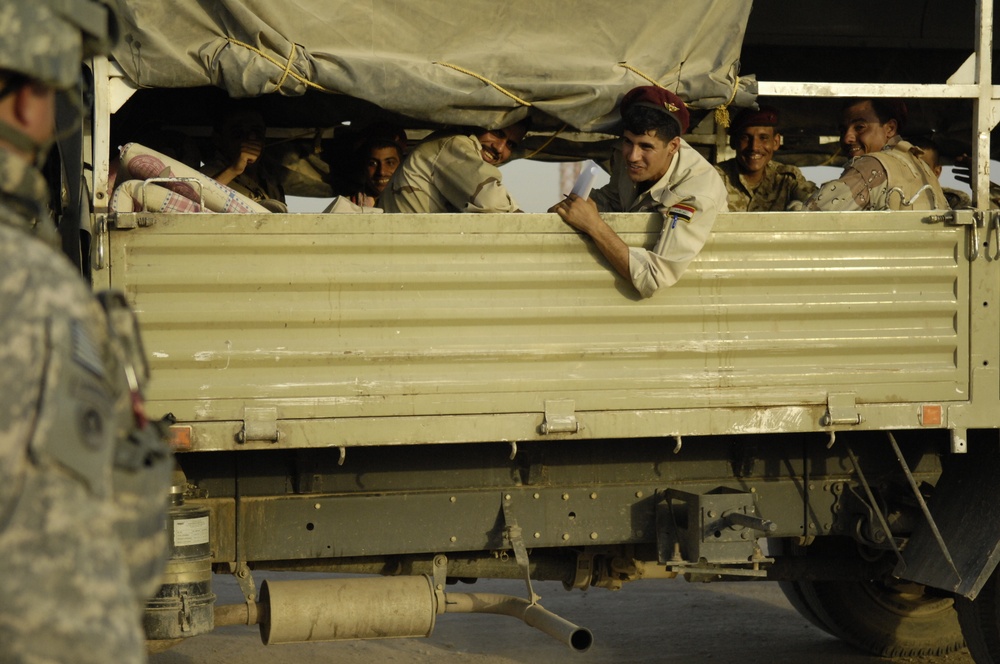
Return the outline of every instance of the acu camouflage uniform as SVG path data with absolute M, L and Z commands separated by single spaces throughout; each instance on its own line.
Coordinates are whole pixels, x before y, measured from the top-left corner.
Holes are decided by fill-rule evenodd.
M 949 203 L 934 173 L 928 164 L 919 157 L 920 149 L 895 135 L 880 152 L 859 156 L 848 162 L 839 179 L 824 184 L 807 203 L 807 208 L 813 210 L 920 210 L 947 209 Z
M 379 199 L 379 204 L 385 212 L 426 213 L 457 212 L 520 212 L 518 205 L 503 185 L 501 172 L 497 167 L 484 161 L 481 154 L 482 146 L 475 135 L 453 135 L 428 140 L 418 145 L 395 172 Z
M 782 211 L 801 207 L 817 189 L 816 185 L 806 179 L 797 167 L 772 161 L 767 163 L 762 179 L 758 186 L 751 190 L 746 184 L 742 176 L 736 159 L 730 159 L 715 166 L 726 186 L 729 211 Z
M 146 374 L 131 313 L 111 297 L 106 312 L 65 256 L 51 246 L 57 237 L 45 208 L 48 190 L 40 170 L 0 143 L 0 377 L 4 398 L 0 408 L 0 559 L 4 566 L 0 590 L 0 661 L 9 664 L 145 662 L 146 654 L 140 618 L 143 601 L 157 589 L 166 551 L 165 520 L 171 460 L 158 426 L 144 421 L 138 389 Z M 63 87 L 80 75 L 81 34 L 39 0 L 0 4 L 0 70 L 11 66 L 11 53 L 20 58 L 18 71 L 33 72 L 68 63 L 64 70 L 46 79 Z M 35 41 L 23 36 L 38 25 L 43 33 Z M 1 122 L 8 143 L 14 127 Z

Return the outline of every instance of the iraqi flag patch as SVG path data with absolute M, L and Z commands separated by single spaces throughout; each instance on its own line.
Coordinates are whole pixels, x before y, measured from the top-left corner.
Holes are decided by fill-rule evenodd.
M 668 216 L 672 218 L 675 222 L 678 218 L 689 223 L 696 210 L 693 206 L 682 204 L 676 204 L 668 208 Z

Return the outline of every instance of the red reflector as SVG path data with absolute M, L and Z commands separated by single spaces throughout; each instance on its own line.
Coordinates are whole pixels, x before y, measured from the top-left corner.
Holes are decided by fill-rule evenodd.
M 170 438 L 169 442 L 172 449 L 176 451 L 187 451 L 191 449 L 191 440 L 192 426 L 170 426 Z
M 938 404 L 925 404 L 921 406 L 920 423 L 924 426 L 938 426 L 942 425 L 942 406 Z

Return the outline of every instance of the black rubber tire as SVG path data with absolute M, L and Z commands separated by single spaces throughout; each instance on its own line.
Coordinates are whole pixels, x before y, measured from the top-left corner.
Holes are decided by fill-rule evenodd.
M 976 664 L 1000 664 L 1000 572 L 994 571 L 974 601 L 963 597 L 957 598 L 955 602 L 960 624 L 970 652 Z
M 939 656 L 960 650 L 965 644 L 954 600 L 943 594 L 937 594 L 917 584 L 893 584 L 876 581 L 797 581 L 783 582 L 782 589 L 796 610 L 816 626 L 865 652 L 884 657 Z M 839 550 L 844 555 L 859 555 L 853 542 L 818 542 L 805 551 L 823 549 L 827 555 L 833 550 Z
M 790 581 L 779 581 L 778 584 L 780 589 L 794 609 L 816 627 L 832 635 L 836 636 L 831 630 L 819 617 L 816 612 L 803 595 L 799 583 Z M 793 545 L 787 540 L 775 538 L 768 540 L 768 551 L 770 555 L 805 555 L 805 548 Z
M 816 627 L 834 636 L 837 636 L 830 627 L 825 624 L 810 604 L 803 592 L 800 582 L 780 581 L 778 586 L 789 602 L 798 613 Z

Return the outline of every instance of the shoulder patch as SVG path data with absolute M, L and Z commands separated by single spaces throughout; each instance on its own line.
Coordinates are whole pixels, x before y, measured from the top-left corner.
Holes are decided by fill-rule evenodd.
M 75 362 L 99 377 L 104 377 L 104 370 L 99 351 L 81 321 L 72 321 L 72 357 Z
M 674 220 L 679 219 L 689 223 L 691 219 L 696 211 L 697 209 L 692 206 L 684 204 L 676 204 L 668 208 L 668 216 Z

